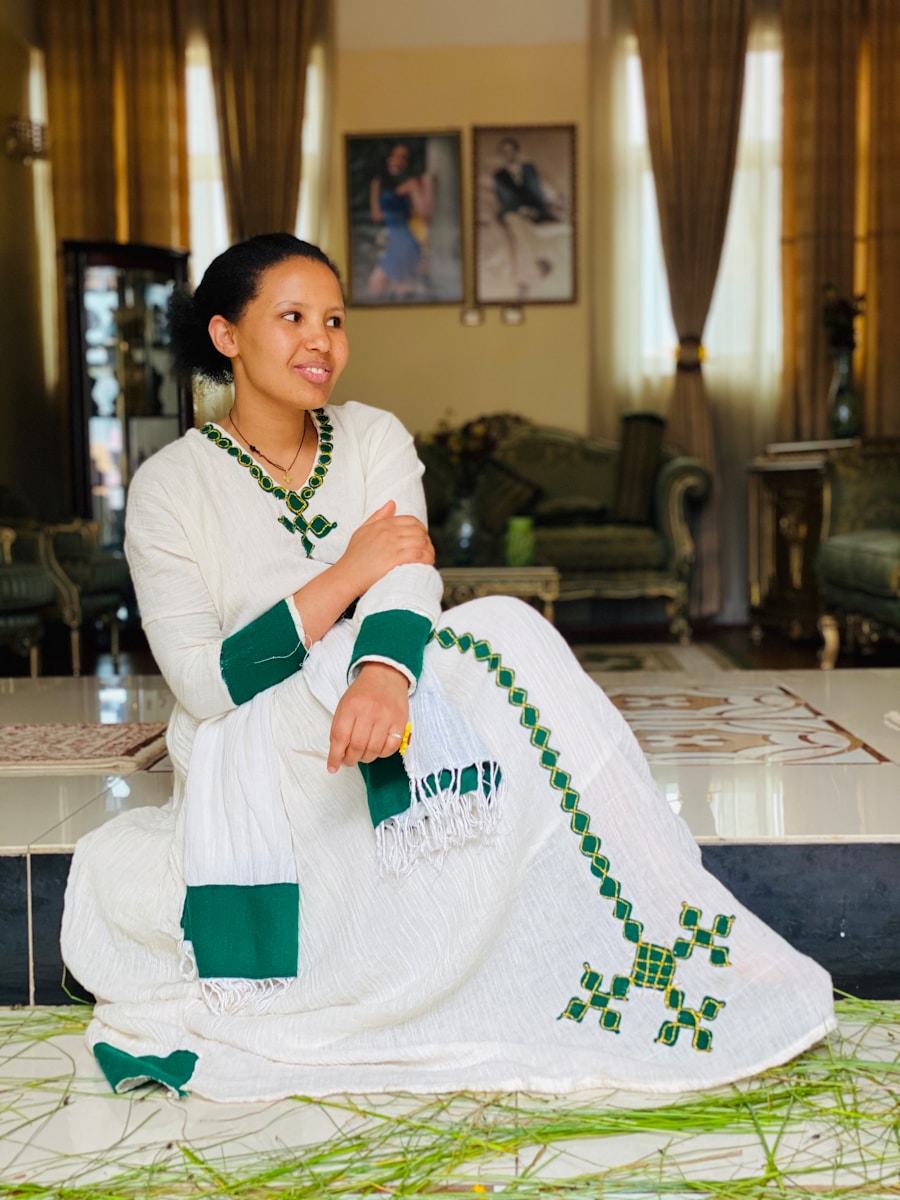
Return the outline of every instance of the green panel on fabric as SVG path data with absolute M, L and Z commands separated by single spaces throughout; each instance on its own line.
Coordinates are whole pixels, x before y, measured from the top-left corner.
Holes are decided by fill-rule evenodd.
M 377 827 L 381 822 L 406 811 L 411 803 L 409 780 L 403 764 L 402 756 L 395 754 L 388 758 L 378 759 L 369 764 L 363 763 L 358 764 L 366 786 L 369 809 L 373 827 Z M 474 764 L 462 769 L 459 793 L 464 795 L 480 790 L 484 796 L 489 795 L 493 786 L 498 786 L 501 778 L 499 768 L 492 771 L 491 763 L 483 763 L 480 768 Z M 449 788 L 453 782 L 453 772 L 445 768 L 437 776 L 433 774 L 426 777 L 422 784 L 423 790 L 429 797 Z
M 256 619 L 223 641 L 220 656 L 220 666 L 223 679 L 234 702 L 239 705 L 251 699 L 258 693 L 284 680 L 298 671 L 307 655 L 286 601 L 281 601 Z
M 417 681 L 421 673 L 425 646 L 431 636 L 432 626 L 428 618 L 404 609 L 397 609 L 369 615 L 362 622 L 351 657 L 351 669 L 362 659 L 374 656 L 391 660 L 407 668 Z
M 389 757 L 376 759 L 370 763 L 358 763 L 365 784 L 370 815 L 373 827 L 377 828 L 380 823 L 407 810 L 411 801 L 409 780 L 403 765 L 402 757 L 398 752 Z
M 192 944 L 199 975 L 203 978 L 236 978 L 259 979 L 296 977 L 298 965 L 299 921 L 299 885 L 295 883 L 275 883 L 263 885 L 213 885 L 191 886 L 187 888 L 182 920 L 185 936 Z
M 149 1081 L 160 1083 L 181 1095 L 185 1095 L 184 1086 L 192 1076 L 198 1057 L 195 1053 L 184 1050 L 175 1051 L 164 1058 L 150 1055 L 144 1056 L 134 1056 L 105 1042 L 99 1042 L 94 1047 L 95 1057 L 114 1092 L 123 1092 Z

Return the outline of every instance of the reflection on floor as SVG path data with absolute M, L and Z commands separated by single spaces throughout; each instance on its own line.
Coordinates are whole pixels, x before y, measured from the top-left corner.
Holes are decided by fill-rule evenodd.
M 509 1190 L 522 1197 L 589 1182 L 628 1196 L 665 1194 L 721 1195 L 739 1179 L 742 1195 L 812 1192 L 846 1196 L 895 1194 L 900 1158 L 896 1135 L 896 1090 L 900 1072 L 900 802 L 900 731 L 884 717 L 900 707 L 900 669 L 737 671 L 716 656 L 660 646 L 652 670 L 629 670 L 628 655 L 583 656 L 585 668 L 604 686 L 636 731 L 663 793 L 690 824 L 709 866 L 750 906 L 831 969 L 838 984 L 864 998 L 845 1001 L 839 1038 L 790 1067 L 742 1088 L 659 1108 L 635 1096 L 389 1098 L 335 1097 L 331 1102 L 219 1107 L 199 1100 L 173 1101 L 153 1091 L 130 1098 L 109 1096 L 79 1038 L 86 1014 L 79 1006 L 0 1011 L 0 1194 L 29 1183 L 48 1189 L 65 1182 L 79 1199 L 104 1180 L 107 1195 L 164 1197 L 205 1193 L 269 1195 L 290 1183 L 293 1195 Z M 127 807 L 166 803 L 171 772 L 166 761 L 126 777 L 92 775 L 0 776 L 0 906 L 3 912 L 0 1003 L 65 1003 L 67 999 L 55 942 L 69 856 L 76 838 Z M 0 723 L 162 721 L 172 702 L 158 675 L 123 678 L 0 680 Z

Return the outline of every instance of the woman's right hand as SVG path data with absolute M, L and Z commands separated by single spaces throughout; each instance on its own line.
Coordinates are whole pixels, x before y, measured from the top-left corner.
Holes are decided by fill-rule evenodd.
M 412 515 L 396 515 L 396 501 L 389 500 L 355 530 L 344 553 L 335 565 L 352 583 L 354 595 L 359 596 L 396 566 L 417 563 L 432 565 L 436 556 L 426 526 Z

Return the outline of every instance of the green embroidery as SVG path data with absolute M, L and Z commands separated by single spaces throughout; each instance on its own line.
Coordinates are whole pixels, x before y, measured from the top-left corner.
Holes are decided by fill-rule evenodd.
M 694 949 L 698 946 L 709 950 L 710 962 L 713 966 L 729 966 L 728 947 L 715 946 L 712 939 L 716 936 L 727 937 L 730 933 L 735 917 L 718 914 L 714 917 L 711 931 L 699 926 L 702 915 L 700 910 L 683 902 L 680 924 L 691 933 L 690 939 L 678 938 L 673 945 L 673 952 L 676 957 L 684 959 L 690 958 Z
M 486 641 L 445 628 L 434 631 L 432 637 L 442 649 L 456 648 L 460 653 L 471 653 L 495 675 L 495 684 L 507 692 L 509 703 L 520 710 L 520 724 L 529 731 L 530 742 L 538 752 L 540 765 L 549 773 L 551 786 L 561 793 L 560 806 L 569 819 L 569 827 L 578 838 L 580 851 L 589 861 L 590 872 L 599 880 L 598 894 L 611 902 L 612 917 L 621 922 L 623 937 L 636 947 L 630 974 L 614 976 L 608 990 L 602 990 L 603 976 L 586 962 L 580 983 L 588 998 L 573 997 L 559 1017 L 581 1022 L 589 1012 L 599 1012 L 600 1028 L 618 1034 L 622 1014 L 610 1005 L 614 999 L 626 1003 L 631 986 L 664 992 L 665 1005 L 676 1012 L 674 1020 L 665 1020 L 655 1041 L 667 1046 L 675 1045 L 681 1028 L 691 1028 L 693 1049 L 706 1052 L 712 1049 L 712 1033 L 700 1025 L 701 1020 L 713 1021 L 726 1002 L 706 996 L 697 1010 L 685 1006 L 683 993 L 674 986 L 675 958 L 688 959 L 697 946 L 708 950 L 712 966 L 730 966 L 727 946 L 713 945 L 713 937 L 728 936 L 735 918 L 717 914 L 710 930 L 701 927 L 702 911 L 683 902 L 680 925 L 690 933 L 690 938 L 677 938 L 672 949 L 643 940 L 643 924 L 632 916 L 632 903 L 620 895 L 621 884 L 610 872 L 610 861 L 601 852 L 601 838 L 590 830 L 590 817 L 579 808 L 580 794 L 571 786 L 571 776 L 559 766 L 560 752 L 550 747 L 551 732 L 540 724 L 539 709 L 528 701 L 526 689 L 515 685 L 515 672 L 506 666 Z
M 212 423 L 205 424 L 199 431 L 216 445 L 224 450 L 242 466 L 247 468 L 262 489 L 279 500 L 283 500 L 292 515 L 279 517 L 279 523 L 291 533 L 298 533 L 307 557 L 311 557 L 314 547 L 308 535 L 321 539 L 338 526 L 320 514 L 307 521 L 304 515 L 311 499 L 324 480 L 332 460 L 333 442 L 333 427 L 324 410 L 319 408 L 312 414 L 318 424 L 319 434 L 319 447 L 316 465 L 305 486 L 298 492 L 286 489 L 275 482 L 250 455 Z
M 698 1011 L 684 1006 L 684 994 L 678 988 L 671 988 L 666 992 L 665 1002 L 668 1007 L 677 1011 L 675 1020 L 663 1022 L 655 1042 L 670 1046 L 675 1045 L 681 1029 L 690 1029 L 693 1049 L 706 1053 L 712 1049 L 713 1033 L 700 1025 L 701 1020 L 713 1021 L 724 1006 L 726 1002 L 705 996 Z

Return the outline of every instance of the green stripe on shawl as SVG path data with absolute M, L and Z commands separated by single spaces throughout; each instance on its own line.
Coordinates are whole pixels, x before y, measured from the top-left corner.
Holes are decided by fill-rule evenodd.
M 98 1063 L 113 1090 L 118 1093 L 123 1092 L 149 1081 L 161 1083 L 181 1096 L 185 1095 L 184 1086 L 192 1076 L 198 1057 L 195 1053 L 184 1050 L 174 1051 L 165 1058 L 150 1055 L 134 1056 L 105 1042 L 99 1042 L 94 1047 L 94 1053 Z
M 398 753 L 386 758 L 375 759 L 370 763 L 358 763 L 365 784 L 371 820 L 375 829 L 382 822 L 406 811 L 411 803 L 410 782 L 404 767 L 402 757 Z M 493 784 L 499 783 L 500 774 L 498 768 L 492 781 L 490 763 L 483 763 L 480 770 L 475 764 L 465 767 L 461 773 L 459 795 L 466 795 L 480 789 L 485 796 L 489 795 Z M 423 782 L 423 789 L 429 796 L 450 788 L 454 774 L 449 770 L 442 770 L 439 774 L 426 777 Z
M 369 615 L 362 621 L 351 656 L 350 671 L 363 659 L 373 657 L 389 660 L 405 667 L 417 681 L 421 673 L 425 646 L 432 632 L 432 625 L 428 618 L 404 609 L 395 609 Z
M 295 883 L 275 883 L 262 885 L 204 885 L 187 887 L 182 920 L 185 936 L 192 944 L 200 978 L 235 978 L 258 979 L 297 977 L 298 964 L 299 922 L 299 885 Z
M 281 601 L 256 619 L 223 641 L 220 656 L 220 667 L 223 679 L 233 701 L 240 704 L 297 672 L 307 655 L 286 601 Z

